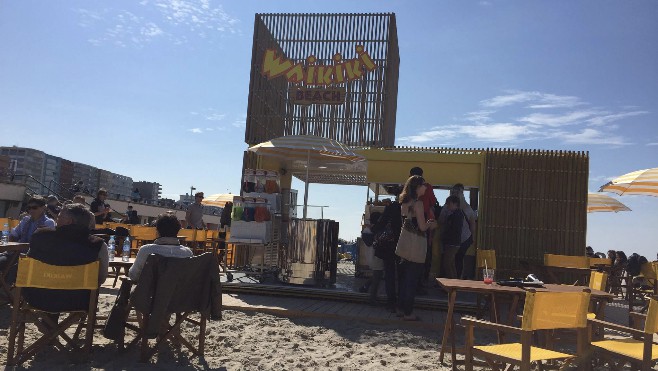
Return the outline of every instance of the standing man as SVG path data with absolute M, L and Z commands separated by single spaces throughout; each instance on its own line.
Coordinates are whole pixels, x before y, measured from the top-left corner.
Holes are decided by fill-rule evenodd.
M 199 192 L 194 195 L 194 201 L 188 208 L 186 212 L 185 220 L 186 220 L 188 229 L 206 229 L 206 224 L 203 220 L 203 206 L 200 202 L 203 200 L 204 196 L 203 192 Z
M 95 224 L 102 224 L 106 221 L 112 221 L 109 215 L 110 211 L 110 207 L 109 204 L 106 204 L 105 201 L 107 197 L 107 192 L 104 188 L 100 188 L 97 193 L 97 197 L 93 200 L 91 204 L 90 209 L 93 214 L 95 218 Z
M 422 275 L 419 283 L 419 287 L 417 291 L 418 294 L 423 295 L 427 294 L 427 289 L 432 260 L 432 252 L 433 230 L 429 229 L 427 233 L 427 240 L 428 245 L 423 275 Z M 436 218 L 434 214 L 434 205 L 438 202 L 433 191 L 432 185 L 425 181 L 426 192 L 418 198 L 423 204 L 424 213 L 426 220 L 435 220 Z M 417 175 L 418 176 L 423 177 L 423 169 L 419 167 L 413 167 L 410 171 L 409 176 Z
M 450 190 L 450 195 L 455 196 L 461 200 L 459 206 L 464 215 L 461 232 L 460 247 L 455 257 L 455 262 L 458 278 L 465 279 L 474 279 L 476 247 L 473 243 L 475 234 L 476 224 L 476 214 L 465 199 L 464 194 L 464 185 L 460 183 L 456 183 Z M 439 219 L 439 223 L 444 223 L 449 213 L 448 210 L 442 210 Z

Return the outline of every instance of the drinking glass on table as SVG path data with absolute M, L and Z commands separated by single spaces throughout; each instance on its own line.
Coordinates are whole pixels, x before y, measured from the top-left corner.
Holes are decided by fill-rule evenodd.
M 485 269 L 487 268 L 483 269 L 483 282 L 486 284 L 492 284 L 494 281 L 494 269 Z

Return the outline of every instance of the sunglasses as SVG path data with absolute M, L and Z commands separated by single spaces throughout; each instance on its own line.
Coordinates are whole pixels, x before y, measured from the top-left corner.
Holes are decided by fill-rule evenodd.
M 28 206 L 27 209 L 30 210 L 35 210 L 41 207 L 40 205 L 30 205 L 32 206 Z

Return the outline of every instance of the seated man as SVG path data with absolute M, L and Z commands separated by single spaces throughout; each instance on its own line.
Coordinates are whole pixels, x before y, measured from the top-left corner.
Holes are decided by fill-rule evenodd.
M 46 216 L 46 201 L 42 196 L 35 195 L 28 200 L 27 205 L 27 211 L 29 215 L 22 218 L 18 226 L 12 229 L 8 237 L 9 241 L 26 243 L 30 242 L 32 236 L 35 231 L 43 229 L 55 229 L 55 222 Z M 7 282 L 13 282 L 15 278 L 15 266 L 11 267 L 9 265 L 14 261 L 16 252 L 4 252 L 0 254 L 0 271 L 11 270 L 7 275 Z M 20 251 L 24 253 L 26 251 Z
M 138 281 L 145 263 L 150 254 L 156 254 L 168 257 L 174 257 L 185 258 L 193 256 L 192 250 L 187 247 L 180 245 L 177 235 L 181 228 L 181 224 L 175 215 L 170 213 L 164 213 L 159 215 L 156 221 L 156 226 L 158 237 L 153 244 L 149 244 L 142 246 L 139 250 L 134 263 L 129 271 L 129 276 L 132 281 Z
M 9 235 L 9 240 L 26 243 L 29 242 L 32 235 L 37 229 L 55 229 L 55 221 L 46 215 L 46 201 L 42 196 L 35 195 L 28 200 L 27 205 L 27 211 L 29 215 L 24 217 L 20 222 L 19 225 L 12 229 Z
M 107 276 L 109 261 L 107 246 L 103 240 L 90 234 L 89 226 L 93 216 L 85 206 L 80 204 L 68 204 L 63 207 L 58 217 L 56 230 L 45 230 L 34 234 L 31 241 L 28 256 L 51 265 L 67 266 L 84 265 L 98 260 L 100 262 L 99 269 L 99 285 L 103 283 Z M 72 310 L 86 310 L 89 302 L 89 292 L 85 290 L 60 290 L 56 291 L 33 288 L 26 288 L 23 292 L 24 297 L 33 306 L 39 309 L 54 313 Z

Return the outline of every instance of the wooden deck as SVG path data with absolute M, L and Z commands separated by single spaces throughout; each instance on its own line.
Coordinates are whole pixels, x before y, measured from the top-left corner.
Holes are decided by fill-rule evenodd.
M 286 317 L 312 317 L 348 320 L 359 320 L 373 323 L 406 326 L 412 326 L 442 330 L 446 317 L 446 311 L 418 309 L 414 310 L 414 314 L 420 317 L 420 321 L 403 321 L 393 313 L 389 313 L 383 306 L 371 306 L 366 304 L 328 300 L 245 294 L 223 294 L 223 309 L 228 310 L 261 312 Z

